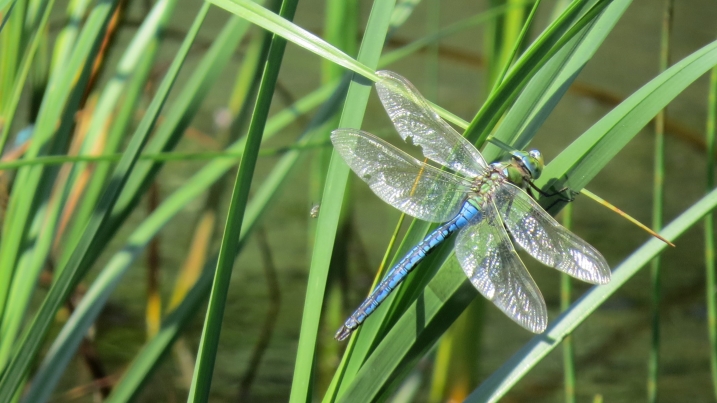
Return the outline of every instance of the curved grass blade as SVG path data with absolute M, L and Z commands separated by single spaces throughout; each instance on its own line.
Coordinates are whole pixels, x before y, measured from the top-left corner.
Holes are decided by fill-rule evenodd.
M 373 81 L 377 81 L 380 79 L 371 68 L 347 55 L 335 47 L 303 29 L 288 21 L 282 19 L 267 9 L 247 0 L 210 0 L 216 5 L 223 8 L 232 13 L 279 35 L 303 48 Z M 446 120 L 452 123 L 460 125 L 463 120 L 442 108 L 433 105 L 437 112 Z M 367 30 L 365 35 L 371 34 Z
M 332 45 L 302 28 L 281 18 L 265 8 L 246 0 L 211 0 L 214 4 L 267 30 L 271 31 L 303 48 L 369 79 L 376 82 L 380 79 L 374 71 L 358 60 L 354 59 Z M 462 119 L 440 107 L 433 105 L 437 112 L 447 121 L 460 125 Z M 404 53 L 401 57 L 407 56 Z
M 379 79 L 372 70 L 365 65 L 355 60 L 340 50 L 304 29 L 284 19 L 267 9 L 248 0 L 209 0 L 213 4 L 249 21 L 310 51 L 322 57 L 348 69 L 356 72 L 374 81 Z
M 156 95 L 132 138 L 122 159 L 117 166 L 108 187 L 97 205 L 95 212 L 69 261 L 52 286 L 28 330 L 22 339 L 10 363 L 0 379 L 0 401 L 9 401 L 17 391 L 41 345 L 42 341 L 52 322 L 56 311 L 67 298 L 87 270 L 82 267 L 88 251 L 94 248 L 98 248 L 96 235 L 107 221 L 119 194 L 127 180 L 151 131 L 163 105 L 208 9 L 206 4 L 196 18 L 158 90 Z
M 466 399 L 466 403 L 489 402 L 497 401 L 520 379 L 567 336 L 607 299 L 613 294 L 628 280 L 655 257 L 659 255 L 668 245 L 657 239 L 650 239 L 632 254 L 615 269 L 610 283 L 592 288 L 572 305 L 569 309 L 553 322 L 543 334 L 536 336 L 492 375 Z M 717 207 L 717 190 L 713 190 L 665 227 L 661 234 L 669 240 L 674 240 Z

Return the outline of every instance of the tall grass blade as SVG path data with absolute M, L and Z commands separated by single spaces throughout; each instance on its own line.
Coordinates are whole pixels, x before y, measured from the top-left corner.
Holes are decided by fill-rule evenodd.
M 332 266 L 335 274 L 327 287 L 325 312 L 323 325 L 329 329 L 338 328 L 344 319 L 344 309 L 347 293 L 346 285 L 350 284 L 349 275 L 349 255 L 355 231 L 352 215 L 353 206 L 348 193 L 343 196 L 349 202 L 344 204 L 339 221 L 337 235 L 332 256 Z M 324 18 L 325 30 L 325 40 L 348 54 L 353 56 L 357 54 L 359 33 L 358 27 L 360 18 L 359 7 L 357 0 L 331 0 L 326 2 L 326 14 Z M 315 151 L 311 159 L 309 197 L 312 203 L 318 203 L 321 199 L 327 173 L 333 151 L 329 137 L 331 130 L 339 126 L 341 116 L 337 113 L 327 122 L 323 129 L 328 146 Z M 322 393 L 329 388 L 342 348 L 341 344 L 333 342 L 333 336 L 329 331 L 318 334 L 317 367 L 313 389 L 315 393 Z M 326 59 L 322 59 L 322 83 L 344 76 L 348 87 L 349 74 L 344 68 Z M 307 256 L 310 256 L 314 247 L 314 236 L 316 232 L 316 220 L 311 220 L 307 229 Z
M 541 0 L 536 0 L 533 5 L 525 21 L 519 21 L 522 26 L 520 32 L 517 32 L 517 36 L 513 43 L 511 50 L 504 59 L 504 63 L 499 69 L 498 74 L 494 82 L 494 89 L 503 81 L 507 72 L 508 71 L 523 45 L 536 14 L 538 7 L 540 6 Z M 522 9 L 517 9 L 520 11 L 519 16 L 512 13 L 508 13 L 511 17 L 508 18 L 515 20 L 521 20 L 523 15 Z M 507 24 L 510 26 L 515 26 L 515 22 Z M 511 34 L 515 35 L 516 31 Z
M 272 39 L 247 137 L 245 152 L 239 166 L 223 235 L 204 326 L 200 342 L 196 365 L 189 394 L 188 402 L 204 402 L 208 401 L 224 311 L 232 270 L 238 247 L 238 242 L 249 196 L 250 189 L 261 143 L 287 41 L 275 35 Z M 287 0 L 282 3 L 280 15 L 289 20 L 293 19 L 298 0 Z
M 576 373 L 575 364 L 574 341 L 572 335 L 567 335 L 562 343 L 564 388 L 565 403 L 576 403 Z M 560 308 L 561 312 L 567 311 L 570 307 L 572 296 L 572 284 L 571 277 L 564 273 L 560 273 Z M 562 211 L 563 217 L 563 226 L 569 230 L 572 228 L 572 204 L 568 204 Z
M 705 264 L 707 323 L 707 329 L 710 347 L 710 366 L 713 392 L 717 400 L 717 274 L 715 246 L 715 234 L 714 213 L 707 214 L 704 221 L 705 241 Z M 710 77 L 708 97 L 706 131 L 706 148 L 705 153 L 707 157 L 706 172 L 706 188 L 708 192 L 715 188 L 715 161 L 714 156 L 717 149 L 717 67 L 713 67 L 710 73 Z
M 17 1 L 15 0 L 0 0 L 0 9 L 4 9 L 3 14 L 2 22 L 0 22 L 0 32 L 2 32 L 6 25 Z M 12 4 L 9 3 L 12 1 Z M 10 4 L 9 6 L 8 8 L 8 4 Z
M 332 252 L 349 171 L 348 166 L 334 153 L 331 160 L 321 203 L 322 211 L 318 218 L 317 227 L 304 306 L 299 344 L 290 400 L 292 403 L 309 401 L 311 394 L 311 377 L 321 311 Z M 394 2 L 390 0 L 379 0 L 374 3 L 358 56 L 358 61 L 373 68 L 377 65 L 388 29 Z M 350 85 L 340 121 L 340 127 L 360 128 L 371 87 L 364 79 L 355 76 Z M 327 394 L 331 400 L 337 391 L 330 388 Z
M 650 274 L 652 291 L 651 300 L 651 344 L 648 359 L 647 392 L 647 402 L 652 403 L 658 402 L 658 385 L 661 335 L 660 330 L 661 268 L 660 258 L 658 255 L 651 263 Z M 655 135 L 653 181 L 652 227 L 658 232 L 663 226 L 663 215 L 665 164 L 665 141 L 664 137 L 667 109 L 661 109 L 655 117 Z M 669 66 L 670 52 L 670 38 L 672 29 L 673 9 L 673 0 L 664 0 L 663 5 L 660 46 L 659 71 L 663 72 Z

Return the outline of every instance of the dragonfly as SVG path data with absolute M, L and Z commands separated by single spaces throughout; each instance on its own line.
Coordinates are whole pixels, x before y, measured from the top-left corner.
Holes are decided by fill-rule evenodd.
M 592 246 L 562 226 L 539 205 L 526 191 L 542 172 L 544 161 L 539 150 L 513 151 L 507 160 L 488 164 L 476 147 L 443 120 L 408 80 L 393 71 L 379 71 L 380 80 L 376 84 L 378 96 L 403 141 L 421 147 L 424 156 L 447 170 L 422 162 L 372 134 L 357 129 L 341 128 L 332 131 L 331 140 L 336 150 L 348 165 L 370 188 L 379 198 L 408 215 L 424 221 L 442 223 L 404 256 L 386 275 L 370 295 L 345 322 L 335 335 L 336 340 L 344 340 L 363 323 L 366 319 L 428 254 L 456 232 L 454 249 L 455 255 L 466 276 L 477 290 L 516 323 L 535 333 L 543 333 L 548 321 L 546 304 L 538 287 L 518 255 L 511 239 L 536 260 L 588 283 L 603 284 L 610 282 L 611 270 L 603 256 Z

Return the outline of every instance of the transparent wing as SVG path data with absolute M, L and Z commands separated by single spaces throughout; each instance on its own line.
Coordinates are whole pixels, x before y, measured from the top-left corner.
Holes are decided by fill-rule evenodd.
M 444 121 L 440 117 L 413 85 L 403 77 L 393 72 L 387 71 L 380 71 L 376 73 L 383 78 L 376 83 L 377 92 L 388 114 L 402 138 L 406 141 L 421 146 L 424 156 L 461 174 L 472 178 L 480 175 L 487 167 L 485 160 L 477 149 L 467 140 Z
M 455 253 L 464 271 L 474 286 L 510 318 L 525 328 L 535 333 L 542 333 L 547 325 L 547 308 L 540 291 L 517 254 L 494 206 L 491 205 L 484 213 L 482 221 L 473 222 L 460 231 L 456 240 Z
M 516 242 L 532 256 L 544 264 L 555 268 L 583 281 L 596 284 L 604 284 L 609 282 L 611 277 L 611 271 L 603 256 L 592 246 L 562 226 L 551 216 L 541 208 L 539 204 L 523 191 L 510 183 L 504 183 L 496 192 L 494 201 L 497 205 L 503 219 Z
M 426 221 L 437 222 L 445 222 L 454 217 L 459 211 L 462 203 L 470 189 L 470 182 L 462 178 L 423 163 L 391 145 L 369 133 L 353 129 L 338 129 L 332 132 L 331 139 L 335 148 L 354 172 L 369 185 L 373 192 L 383 200 L 407 214 Z

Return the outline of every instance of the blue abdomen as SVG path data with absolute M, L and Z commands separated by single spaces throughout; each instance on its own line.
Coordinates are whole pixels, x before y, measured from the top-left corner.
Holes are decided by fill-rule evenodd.
M 442 225 L 428 235 L 418 244 L 399 262 L 393 267 L 373 292 L 349 318 L 335 336 L 339 340 L 343 340 L 366 319 L 405 278 L 412 269 L 417 265 L 436 247 L 452 234 L 465 226 L 470 222 L 482 219 L 482 215 L 475 201 L 469 199 L 465 201 L 459 213 L 451 220 Z

